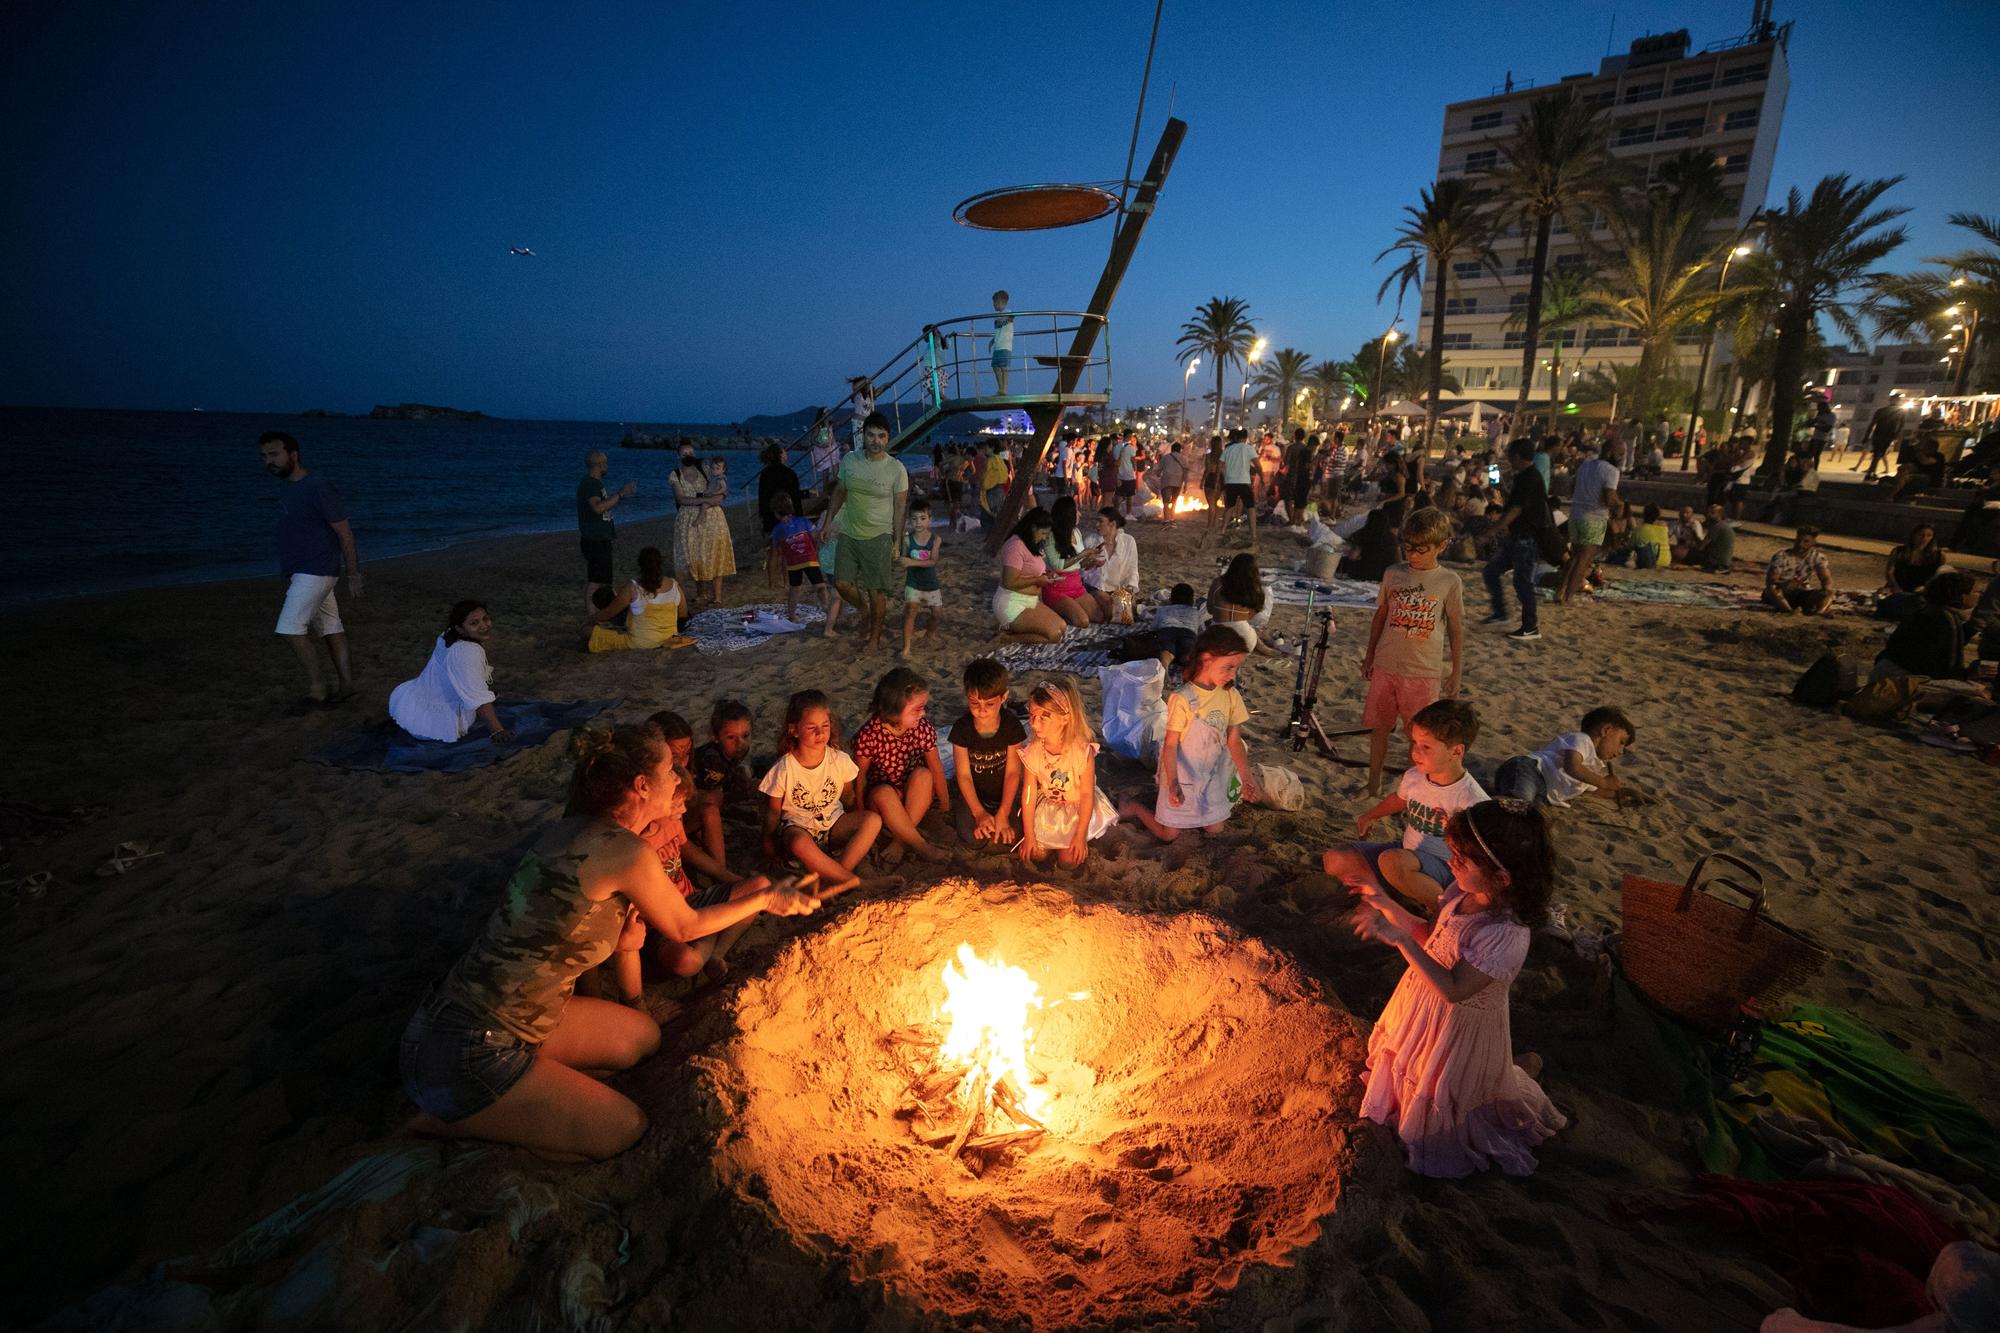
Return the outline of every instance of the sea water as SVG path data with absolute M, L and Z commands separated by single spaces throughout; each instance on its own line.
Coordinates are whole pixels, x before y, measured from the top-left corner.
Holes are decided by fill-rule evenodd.
M 666 515 L 675 509 L 667 476 L 677 457 L 669 450 L 622 449 L 623 423 L 501 420 L 404 421 L 272 414 L 0 408 L 0 607 L 105 591 L 276 574 L 274 527 L 283 483 L 264 471 L 257 442 L 263 430 L 285 430 L 300 441 L 304 466 L 332 480 L 344 498 L 363 562 L 507 534 L 575 529 L 575 492 L 587 451 L 602 448 L 611 458 L 607 484 L 637 483 L 638 491 L 615 511 L 622 522 Z M 702 455 L 726 458 L 732 505 L 754 495 L 757 459 L 725 437 L 701 440 Z M 654 434 L 711 435 L 716 426 L 642 426 Z

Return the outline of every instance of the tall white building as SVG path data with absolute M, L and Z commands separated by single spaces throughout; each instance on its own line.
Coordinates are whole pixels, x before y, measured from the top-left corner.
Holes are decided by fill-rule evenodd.
M 1613 153 L 1649 177 L 1656 164 L 1690 147 L 1715 153 L 1735 208 L 1713 227 L 1718 237 L 1736 233 L 1764 203 L 1789 84 L 1786 50 L 1791 26 L 1758 21 L 1749 34 L 1692 52 L 1686 30 L 1639 39 L 1623 55 L 1604 58 L 1595 74 L 1575 74 L 1541 86 L 1513 81 L 1483 97 L 1446 106 L 1437 176 L 1474 176 L 1499 164 L 1499 145 L 1533 100 L 1557 87 L 1575 86 L 1587 101 L 1606 108 Z M 1518 391 L 1523 334 L 1503 327 L 1510 314 L 1526 306 L 1534 237 L 1514 228 L 1494 246 L 1504 268 L 1498 275 L 1476 262 L 1459 262 L 1447 303 L 1443 347 L 1448 369 L 1464 386 L 1451 402 L 1477 401 L 1511 410 Z M 1566 331 L 1561 359 L 1564 389 L 1590 368 L 1638 360 L 1636 338 L 1607 324 Z M 1576 271 L 1592 266 L 1580 239 L 1558 220 L 1550 243 L 1550 271 Z M 1691 380 L 1704 332 L 1682 334 L 1677 351 Z M 1432 289 L 1427 281 L 1420 321 L 1409 333 L 1424 348 L 1430 339 Z M 1547 402 L 1549 372 L 1538 355 L 1531 401 Z M 1600 218 L 1595 220 L 1598 240 L 1609 239 Z

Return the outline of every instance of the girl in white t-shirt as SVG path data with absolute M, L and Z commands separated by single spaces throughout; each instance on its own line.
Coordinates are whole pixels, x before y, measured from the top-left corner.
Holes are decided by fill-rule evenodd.
M 758 786 L 769 799 L 763 822 L 766 857 L 775 861 L 781 852 L 821 876 L 821 898 L 853 887 L 860 882 L 853 871 L 872 846 L 882 827 L 881 815 L 857 808 L 855 785 L 860 770 L 852 758 L 835 743 L 836 728 L 827 696 L 818 689 L 795 692 L 789 700 L 778 759 Z
M 1079 692 L 1067 676 L 1039 682 L 1028 696 L 1029 743 L 1021 748 L 1023 837 L 1017 849 L 1022 860 L 1032 867 L 1043 854 L 1054 853 L 1058 863 L 1070 869 L 1083 864 L 1089 843 L 1117 821 L 1115 812 L 1095 782 L 1094 760 L 1098 750 Z
M 1217 623 L 1196 637 L 1183 672 L 1183 684 L 1169 696 L 1166 729 L 1158 760 L 1158 797 L 1152 810 L 1129 798 L 1120 806 L 1120 816 L 1137 820 L 1159 839 L 1172 842 L 1184 829 L 1199 828 L 1211 833 L 1221 833 L 1232 811 L 1231 778 L 1239 781 L 1242 800 L 1256 801 L 1258 793 L 1239 729 L 1249 714 L 1234 681 L 1249 651 L 1232 626 Z

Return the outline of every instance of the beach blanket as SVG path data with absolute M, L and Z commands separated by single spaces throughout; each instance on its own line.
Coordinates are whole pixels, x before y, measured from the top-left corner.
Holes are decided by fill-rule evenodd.
M 1374 609 L 1379 592 L 1379 584 L 1344 578 L 1320 580 L 1298 573 L 1264 573 L 1263 580 L 1268 595 L 1275 604 L 1305 606 L 1310 598 L 1314 606 L 1333 605 Z
M 458 773 L 497 763 L 542 743 L 557 732 L 578 726 L 619 702 L 614 700 L 561 703 L 524 700 L 497 700 L 494 705 L 501 723 L 516 736 L 512 744 L 497 746 L 483 727 L 454 743 L 415 738 L 389 719 L 336 739 L 310 758 L 319 763 L 342 768 L 407 773 Z
M 794 622 L 787 618 L 782 604 L 757 605 L 710 609 L 697 614 L 682 625 L 682 632 L 695 640 L 699 650 L 730 652 L 762 646 L 778 635 L 794 633 L 823 624 L 824 614 L 818 607 L 801 604 L 798 609 L 800 621 Z
M 1710 609 L 1763 609 L 1760 587 L 1711 582 L 1697 582 L 1661 579 L 1609 578 L 1593 595 L 1602 601 L 1691 606 Z M 1836 590 L 1829 612 L 1872 613 L 1872 601 L 1866 594 Z M 1554 600 L 1555 589 L 1540 589 L 1543 600 Z
M 1645 1203 L 1634 1211 L 1668 1214 L 1741 1237 L 1792 1284 L 1801 1314 L 1868 1328 L 1902 1325 L 1932 1309 L 1925 1289 L 1937 1254 L 1963 1236 L 1916 1200 L 1892 1186 L 1844 1181 L 1798 1181 L 1766 1183 L 1704 1174 L 1691 1198 Z
M 1037 671 L 1087 675 L 1121 660 L 1117 652 L 1121 639 L 1144 628 L 1105 624 L 1069 628 L 1061 640 L 1052 644 L 1007 643 L 990 654 L 1014 673 Z
M 1817 1126 L 1816 1132 L 1851 1145 L 1858 1151 L 1932 1175 L 1955 1187 L 1971 1187 L 1989 1200 L 2000 1199 L 2000 1133 L 1974 1106 L 1943 1088 L 1912 1060 L 1845 1013 L 1815 1005 L 1798 1004 L 1781 1020 L 1765 1024 L 1748 1072 L 1717 1097 L 1702 1155 L 1709 1169 L 1768 1181 L 1792 1174 L 1758 1129 L 1758 1117 L 1769 1114 Z

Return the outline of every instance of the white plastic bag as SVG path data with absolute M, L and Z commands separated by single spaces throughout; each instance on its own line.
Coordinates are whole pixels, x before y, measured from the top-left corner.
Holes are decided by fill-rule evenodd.
M 1254 770 L 1260 799 L 1258 804 L 1281 810 L 1294 811 L 1302 809 L 1305 802 L 1305 795 L 1302 781 L 1296 773 L 1288 768 L 1276 765 L 1254 765 Z
M 1103 694 L 1103 736 L 1106 745 L 1120 756 L 1149 763 L 1156 761 L 1166 728 L 1166 706 L 1163 696 L 1166 669 L 1156 658 L 1102 667 L 1098 672 Z

